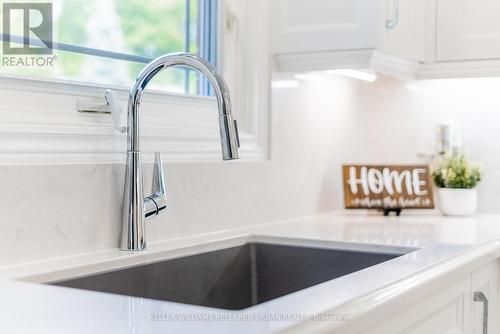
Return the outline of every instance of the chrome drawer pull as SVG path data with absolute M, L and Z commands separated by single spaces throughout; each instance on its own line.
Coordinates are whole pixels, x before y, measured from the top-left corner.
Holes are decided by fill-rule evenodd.
M 487 334 L 488 332 L 488 301 L 485 295 L 481 292 L 474 292 L 474 301 L 483 303 L 483 334 Z
M 399 21 L 399 0 L 393 0 L 393 18 L 391 19 L 386 20 L 385 25 L 387 29 L 394 29 L 397 25 Z

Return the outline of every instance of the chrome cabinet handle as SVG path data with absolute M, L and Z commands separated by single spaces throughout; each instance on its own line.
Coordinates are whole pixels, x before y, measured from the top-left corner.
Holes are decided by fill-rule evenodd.
M 399 0 L 393 0 L 393 18 L 391 19 L 386 20 L 386 21 L 385 25 L 387 29 L 393 29 L 397 26 L 399 19 Z
M 488 301 L 485 295 L 481 292 L 474 292 L 474 301 L 483 303 L 483 334 L 487 334 L 488 332 Z

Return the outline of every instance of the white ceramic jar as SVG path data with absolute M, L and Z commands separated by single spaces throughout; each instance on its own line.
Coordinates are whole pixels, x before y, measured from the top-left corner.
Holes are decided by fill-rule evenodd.
M 476 189 L 467 189 L 445 188 L 439 188 L 439 204 L 440 210 L 443 215 L 456 216 L 468 216 L 472 215 L 476 212 L 477 208 L 477 193 Z

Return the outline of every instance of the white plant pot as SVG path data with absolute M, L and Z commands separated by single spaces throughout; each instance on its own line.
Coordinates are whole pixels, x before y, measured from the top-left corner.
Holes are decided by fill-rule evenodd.
M 439 202 L 440 210 L 443 215 L 454 216 L 468 216 L 472 215 L 476 212 L 477 208 L 477 193 L 476 189 L 463 189 L 443 188 L 439 188 Z

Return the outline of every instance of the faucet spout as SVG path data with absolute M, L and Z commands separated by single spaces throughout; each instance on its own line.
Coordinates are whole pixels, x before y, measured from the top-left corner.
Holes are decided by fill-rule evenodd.
M 148 64 L 139 74 L 134 86 L 130 92 L 128 106 L 128 151 L 139 151 L 139 140 L 140 106 L 143 94 L 145 89 L 152 78 L 161 71 L 172 66 L 180 66 L 194 69 L 202 73 L 210 82 L 214 90 L 219 112 L 219 121 L 223 159 L 228 160 L 239 159 L 238 149 L 239 145 L 237 132 L 237 128 L 234 121 L 231 109 L 231 103 L 229 91 L 224 79 L 208 61 L 196 55 L 188 53 L 172 53 L 157 58 Z
M 223 78 L 209 62 L 202 58 L 190 53 L 172 53 L 157 58 L 148 64 L 139 74 L 134 85 L 130 91 L 128 105 L 127 150 L 127 156 L 125 180 L 122 234 L 120 244 L 121 250 L 142 250 L 146 249 L 145 226 L 145 218 L 157 214 L 166 207 L 165 188 L 159 180 L 164 180 L 161 168 L 161 157 L 157 154 L 153 179 L 158 181 L 153 195 L 145 197 L 143 191 L 142 161 L 140 147 L 140 108 L 144 91 L 152 78 L 161 71 L 172 66 L 180 66 L 194 69 L 202 73 L 209 81 L 213 87 L 218 107 L 220 135 L 223 160 L 233 160 L 239 158 L 239 141 L 237 125 L 233 117 L 231 109 L 231 102 L 228 88 Z

